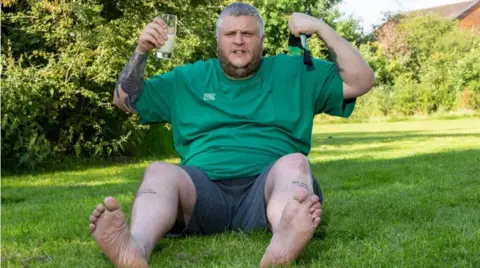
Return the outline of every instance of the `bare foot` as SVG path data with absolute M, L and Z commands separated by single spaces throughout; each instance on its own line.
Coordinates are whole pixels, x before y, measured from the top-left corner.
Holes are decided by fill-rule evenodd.
M 117 200 L 112 197 L 108 197 L 104 200 L 104 204 L 99 204 L 90 217 L 90 231 L 100 248 L 116 267 L 148 267 L 144 251 L 134 240 L 129 231 L 124 213 L 120 208 Z
M 260 263 L 260 267 L 270 267 L 280 265 L 286 265 L 296 260 L 307 246 L 320 222 L 321 208 L 318 196 L 313 195 L 308 199 L 308 192 L 304 189 L 299 189 L 295 194 L 293 199 L 288 202 L 283 211 L 279 226 L 275 231 L 268 247 Z

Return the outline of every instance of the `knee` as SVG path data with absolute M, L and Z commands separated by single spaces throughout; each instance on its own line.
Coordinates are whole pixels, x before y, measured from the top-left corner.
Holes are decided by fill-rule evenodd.
M 152 162 L 146 169 L 144 175 L 143 180 L 157 180 L 155 181 L 162 180 L 172 178 L 181 175 L 181 169 L 177 166 L 172 164 L 161 162 Z
M 278 169 L 282 170 L 284 172 L 297 172 L 304 173 L 308 172 L 310 168 L 308 158 L 304 155 L 300 153 L 292 153 L 294 154 L 289 154 L 284 156 L 277 161 L 276 165 Z

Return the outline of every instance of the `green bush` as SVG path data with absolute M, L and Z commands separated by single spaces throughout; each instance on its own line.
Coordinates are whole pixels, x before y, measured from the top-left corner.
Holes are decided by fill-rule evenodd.
M 38 163 L 53 155 L 92 156 L 96 157 L 106 155 L 110 156 L 125 143 L 129 135 L 127 127 L 129 120 L 124 116 L 119 115 L 111 103 L 111 95 L 103 88 L 95 86 L 90 87 L 72 77 L 64 77 L 59 75 L 62 63 L 56 65 L 52 63 L 51 68 L 23 67 L 24 61 L 22 56 L 17 62 L 10 57 L 6 57 L 5 69 L 2 81 L 2 162 L 7 165 L 23 165 L 32 168 Z
M 478 82 L 480 78 L 480 64 L 478 60 L 480 56 L 480 36 L 474 32 L 461 30 L 455 21 L 446 20 L 439 17 L 425 14 L 420 16 L 397 17 L 396 23 L 391 22 L 376 31 L 376 40 L 367 44 L 360 46 L 360 50 L 375 72 L 377 86 L 373 91 L 367 94 L 359 104 L 368 103 L 370 114 L 397 115 L 409 116 L 416 114 L 428 114 L 447 112 L 463 109 L 478 109 Z
M 34 168 L 44 162 L 69 157 L 106 159 L 121 156 L 136 156 L 157 155 L 172 152 L 171 132 L 162 126 L 139 126 L 138 117 L 125 114 L 112 105 L 113 91 L 118 76 L 134 49 L 141 29 L 160 13 L 177 14 L 179 21 L 174 58 L 170 61 L 157 61 L 153 56 L 148 60 L 146 72 L 147 77 L 170 70 L 175 66 L 213 57 L 216 53 L 215 22 L 219 12 L 232 1 L 189 1 L 121 0 L 117 1 L 103 0 L 66 1 L 9 0 L 2 2 L 2 100 L 2 169 L 17 168 Z M 311 5 L 313 14 L 321 16 L 335 27 L 334 19 L 340 15 L 333 6 L 339 0 L 294 0 L 275 1 L 253 1 L 264 17 L 268 32 L 265 49 L 267 55 L 286 52 L 288 39 L 287 19 L 293 11 L 303 11 L 307 4 Z M 341 22 L 341 31 L 347 38 L 355 39 L 359 36 L 351 28 L 357 24 Z M 319 41 L 311 43 L 318 56 L 326 58 L 326 54 Z
M 148 156 L 151 157 L 172 156 L 176 156 L 176 152 L 173 145 L 173 138 L 171 134 L 171 130 L 169 124 L 154 124 L 156 125 L 143 126 L 139 126 L 139 130 L 132 133 L 132 135 L 129 140 L 129 143 L 125 146 L 125 150 L 130 156 L 139 158 Z
M 420 112 L 420 92 L 419 88 L 418 83 L 408 75 L 404 75 L 396 79 L 394 97 L 394 110 L 398 113 L 409 116 Z
M 476 110 L 480 110 L 480 80 L 477 80 L 473 81 L 469 81 L 471 82 L 467 85 L 467 89 L 464 92 L 461 104 L 465 105 L 468 108 Z

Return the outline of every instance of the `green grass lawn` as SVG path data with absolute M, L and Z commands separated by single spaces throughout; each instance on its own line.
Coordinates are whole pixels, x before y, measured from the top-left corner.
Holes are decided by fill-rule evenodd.
M 310 155 L 314 172 L 322 187 L 325 195 L 322 223 L 309 247 L 298 262 L 296 267 L 480 267 L 480 119 L 471 119 L 359 124 L 319 124 L 314 127 L 312 151 Z M 126 212 L 130 212 L 134 193 L 141 181 L 142 174 L 149 161 L 138 163 L 33 175 L 2 177 L 2 238 L 1 251 L 2 267 L 111 267 L 90 237 L 88 229 L 88 217 L 98 202 L 108 195 L 117 196 Z M 218 235 L 161 240 L 151 259 L 151 267 L 254 267 L 258 265 L 271 236 L 266 232 L 259 231 L 251 233 L 229 233 Z M 173 163 L 177 159 L 167 159 Z

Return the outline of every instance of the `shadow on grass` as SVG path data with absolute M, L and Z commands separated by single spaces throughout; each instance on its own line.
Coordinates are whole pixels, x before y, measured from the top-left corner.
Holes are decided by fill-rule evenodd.
M 314 239 L 300 261 L 305 266 L 310 266 L 321 260 L 323 254 L 335 247 L 339 243 L 346 244 L 365 239 L 376 239 L 382 234 L 373 229 L 369 221 L 376 220 L 388 226 L 396 222 L 414 222 L 425 223 L 435 219 L 436 215 L 441 207 L 467 208 L 478 205 L 478 195 L 447 195 L 453 193 L 480 188 L 478 177 L 480 173 L 480 149 L 417 155 L 395 159 L 372 160 L 352 159 L 336 160 L 312 164 L 313 173 L 318 178 L 324 193 L 324 212 L 321 227 L 316 231 Z M 99 196 L 133 193 L 140 182 L 136 175 L 144 173 L 141 167 L 124 167 L 115 177 L 124 174 L 127 179 L 121 183 L 87 186 L 80 183 L 87 181 L 101 181 L 104 174 L 93 174 L 89 177 L 73 175 L 67 181 L 78 181 L 76 185 L 51 186 L 41 187 L 34 186 L 2 187 L 2 202 L 6 201 L 5 213 L 15 213 L 16 206 L 34 204 L 41 206 L 61 207 L 65 200 L 74 199 L 79 197 L 93 199 Z M 177 242 L 172 242 L 170 246 L 179 254 L 163 254 L 161 246 L 154 251 L 165 257 L 155 258 L 152 265 L 159 264 L 165 258 L 177 263 L 177 267 L 190 264 L 191 259 L 182 257 L 181 253 L 184 247 L 189 247 L 184 241 L 176 250 Z M 384 135 L 377 137 L 368 137 L 361 141 L 361 134 L 345 135 L 346 142 L 370 142 L 387 138 L 403 138 Z M 33 236 L 23 238 L 3 232 L 4 241 L 26 241 L 33 244 L 37 238 Z M 247 238 L 260 241 L 254 243 L 268 245 L 269 235 L 259 235 L 254 233 Z M 410 133 L 409 139 L 416 137 L 475 136 L 480 135 L 423 135 Z M 261 258 L 262 252 L 254 252 L 246 242 L 241 251 L 247 251 L 255 258 Z M 80 217 L 85 218 L 86 208 L 71 212 L 72 219 Z M 33 227 L 39 216 L 29 215 L 27 219 L 17 219 L 25 222 L 31 221 Z M 201 239 L 217 239 L 221 237 L 233 238 L 229 233 Z M 403 206 L 399 200 L 414 200 L 413 205 Z M 189 251 L 199 251 L 199 256 L 204 255 L 205 248 L 194 248 Z M 125 203 L 121 206 L 129 213 L 132 203 Z M 210 251 L 225 250 L 220 241 L 218 247 L 214 247 Z M 341 225 L 341 220 L 349 220 L 349 224 Z M 459 224 L 452 219 L 452 228 Z M 230 258 L 227 253 L 222 258 Z M 199 264 L 212 265 L 203 263 L 200 258 Z M 210 261 L 216 262 L 219 256 Z M 9 223 L 3 221 L 2 226 Z
M 17 204 L 25 201 L 25 198 L 14 196 L 3 196 L 2 195 L 1 200 L 2 205 Z
M 385 152 L 390 150 L 395 149 L 395 147 L 388 145 L 382 145 L 370 146 L 363 148 L 356 148 L 354 149 L 348 148 L 344 150 L 339 150 L 339 148 L 327 149 L 323 146 L 326 144 L 324 144 L 312 149 L 309 155 L 310 158 L 318 156 L 334 156 L 332 157 L 339 156 L 344 156 L 348 151 L 348 154 L 371 154 L 381 152 Z
M 429 134 L 424 131 L 405 131 L 401 132 L 397 131 L 388 131 L 386 132 L 375 132 L 371 133 L 367 132 L 340 132 L 336 133 L 316 134 L 312 134 L 312 143 L 318 146 L 325 145 L 339 145 L 346 146 L 354 144 L 386 143 L 389 142 L 397 142 L 405 140 L 426 140 L 436 138 L 441 138 L 456 137 L 454 138 L 473 137 L 480 138 L 480 134 L 473 133 L 451 134 Z
M 162 159 L 167 159 L 178 158 L 178 154 L 171 152 L 172 153 L 167 153 L 156 156 L 136 157 L 130 157 L 118 156 L 102 159 L 88 159 L 72 157 L 67 157 L 51 161 L 46 161 L 40 165 L 31 170 L 20 167 L 16 167 L 18 163 L 16 160 L 2 160 L 2 169 L 1 167 L 2 176 L 35 175 L 41 175 L 56 172 L 68 172 L 83 171 L 87 169 L 93 169 L 108 168 L 114 166 L 130 165 L 145 161 L 150 162 L 158 161 Z
M 19 179 L 15 177 L 2 176 L 2 183 L 1 187 L 2 193 L 2 201 L 4 196 L 10 192 L 17 194 L 20 192 L 30 192 L 33 194 L 25 197 L 34 197 L 37 193 L 46 192 L 54 192 L 61 188 L 64 191 L 74 191 L 77 189 L 99 189 L 107 187 L 110 185 L 119 185 L 131 183 L 140 184 L 144 173 L 145 167 L 141 166 L 134 166 L 120 167 L 119 165 L 117 169 L 106 170 L 91 168 L 95 170 L 88 169 L 84 169 L 83 172 L 75 171 L 54 173 L 38 175 L 32 175 Z
M 325 163 L 316 163 L 312 165 L 314 174 L 321 182 L 325 197 L 322 223 L 315 233 L 311 243 L 299 261 L 301 267 L 313 266 L 321 260 L 324 254 L 341 245 L 362 244 L 364 240 L 374 241 L 390 234 L 382 234 L 382 229 L 397 228 L 406 228 L 414 237 L 423 228 L 433 233 L 444 230 L 454 230 L 464 225 L 467 218 L 476 218 L 472 212 L 477 211 L 480 203 L 480 196 L 475 189 L 480 189 L 480 181 L 476 178 L 480 172 L 480 149 L 417 155 L 395 159 L 375 160 L 367 161 L 350 159 L 346 160 L 336 160 Z M 270 236 L 260 232 L 255 235 L 262 240 L 264 245 L 268 245 Z M 219 239 L 220 234 L 211 239 Z M 182 263 L 181 258 L 175 261 Z M 453 216 L 446 216 L 453 212 Z M 463 236 L 459 230 L 459 237 Z M 446 219 L 443 223 L 440 219 Z
M 470 150 L 425 154 L 395 159 L 362 161 L 358 160 L 337 160 L 321 163 L 312 164 L 313 172 L 322 186 L 324 194 L 324 212 L 321 226 L 317 231 L 315 237 L 319 239 L 312 240 L 314 250 L 307 250 L 302 259 L 302 263 L 308 266 L 321 258 L 322 252 L 328 251 L 333 245 L 331 241 L 340 239 L 344 243 L 372 238 L 376 236 L 375 225 L 364 224 L 372 218 L 376 218 L 392 226 L 401 222 L 412 222 L 419 221 L 430 225 L 440 211 L 449 208 L 455 210 L 472 208 L 476 212 L 480 203 L 480 194 L 474 189 L 480 189 L 480 182 L 478 178 L 480 171 L 480 150 L 475 148 Z M 353 221 L 349 228 L 337 226 L 338 218 L 345 218 Z M 452 219 L 450 224 L 452 228 L 459 225 L 462 219 Z M 336 226 L 331 226 L 331 217 L 336 219 Z M 323 245 L 322 241 L 330 241 Z M 405 202 L 405 198 L 411 201 Z
M 325 150 L 320 147 L 323 145 L 339 145 L 346 146 L 354 144 L 387 143 L 395 141 L 410 140 L 417 139 L 426 140 L 434 138 L 457 137 L 455 138 L 468 137 L 476 137 L 480 138 L 480 134 L 469 133 L 459 134 L 428 134 L 429 131 L 386 131 L 380 132 L 377 131 L 373 132 L 345 132 L 312 134 L 312 143 L 318 148 L 312 147 L 312 153 L 320 152 L 324 155 L 333 155 L 342 153 L 335 150 Z M 160 155 L 155 157 L 151 156 L 142 158 L 114 157 L 110 159 L 78 159 L 73 157 L 62 159 L 61 161 L 51 162 L 46 164 L 37 170 L 33 171 L 22 169 L 6 169 L 2 166 L 2 176 L 5 177 L 23 175 L 39 175 L 48 174 L 52 172 L 69 172 L 84 171 L 88 169 L 97 169 L 115 167 L 121 168 L 124 165 L 136 164 L 144 161 L 149 162 L 160 161 L 164 159 L 178 158 L 177 153 L 171 153 Z M 378 147 L 352 150 L 354 152 L 373 152 L 391 149 L 388 147 L 376 146 Z

